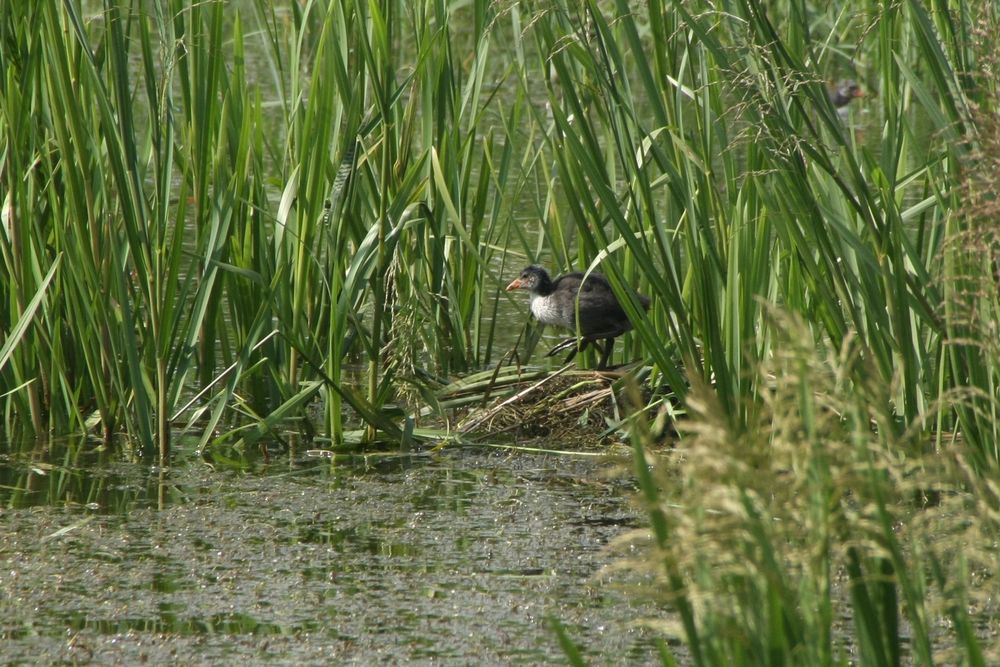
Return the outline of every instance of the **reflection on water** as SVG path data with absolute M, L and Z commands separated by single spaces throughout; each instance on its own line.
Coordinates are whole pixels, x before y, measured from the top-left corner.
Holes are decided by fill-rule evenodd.
M 70 661 L 110 664 L 266 661 L 278 664 L 437 661 L 453 664 L 532 664 L 564 661 L 546 618 L 558 617 L 596 663 L 613 656 L 635 665 L 655 661 L 650 637 L 630 622 L 654 613 L 594 576 L 610 557 L 602 550 L 609 540 L 639 523 L 624 482 L 604 479 L 607 463 L 598 459 L 462 450 L 435 455 L 364 458 L 343 466 L 307 461 L 291 465 L 277 457 L 221 471 L 196 460 L 164 474 L 142 465 L 76 458 L 53 465 L 54 456 L 0 459 L 0 526 L 5 536 L 0 549 L 0 632 L 6 660 L 48 663 Z

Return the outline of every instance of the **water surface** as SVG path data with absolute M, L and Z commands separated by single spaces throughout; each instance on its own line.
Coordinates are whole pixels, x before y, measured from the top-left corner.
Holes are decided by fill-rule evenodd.
M 0 531 L 0 619 L 5 661 L 32 663 L 157 664 L 258 664 L 519 664 L 566 663 L 547 619 L 560 618 L 593 664 L 646 664 L 655 658 L 650 635 L 633 621 L 658 612 L 598 574 L 612 558 L 605 549 L 608 541 L 642 523 L 629 501 L 630 481 L 607 477 L 607 459 L 462 449 L 431 455 L 397 455 L 340 465 L 276 457 L 249 470 L 221 470 L 197 461 L 175 468 L 164 479 L 141 464 L 46 465 L 14 458 L 0 460 Z

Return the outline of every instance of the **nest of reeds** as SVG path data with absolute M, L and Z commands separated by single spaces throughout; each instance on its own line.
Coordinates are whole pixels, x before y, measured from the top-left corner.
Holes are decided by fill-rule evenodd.
M 555 372 L 518 370 L 514 367 L 472 376 L 451 386 L 440 397 L 443 402 L 462 402 L 464 410 L 458 427 L 463 436 L 474 439 L 500 438 L 517 442 L 543 441 L 549 446 L 580 448 L 601 444 L 609 438 L 619 439 L 623 436 L 624 420 L 631 411 L 621 405 L 619 393 L 620 385 L 625 373 L 621 371 L 609 372 L 581 371 L 569 366 Z

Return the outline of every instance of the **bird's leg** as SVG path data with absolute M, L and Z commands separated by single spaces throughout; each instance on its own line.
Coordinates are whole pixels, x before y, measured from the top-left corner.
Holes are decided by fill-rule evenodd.
M 577 338 L 567 338 L 557 344 L 547 352 L 545 356 L 548 357 L 554 356 L 563 351 L 570 348 L 576 348 L 578 343 Z
M 597 367 L 597 370 L 603 370 L 607 368 L 607 365 L 610 360 L 612 354 L 614 342 L 615 341 L 614 337 L 606 338 L 606 342 L 601 359 Z
M 568 349 L 572 350 L 563 363 L 568 363 L 573 360 L 577 353 L 583 351 L 591 341 L 587 339 L 578 340 L 577 338 L 573 337 L 564 340 L 552 348 L 546 355 L 548 357 L 554 356 L 559 353 Z
M 569 354 L 564 361 L 564 364 L 568 364 L 575 357 L 578 352 L 584 351 L 591 341 L 587 339 L 582 339 L 579 343 Z

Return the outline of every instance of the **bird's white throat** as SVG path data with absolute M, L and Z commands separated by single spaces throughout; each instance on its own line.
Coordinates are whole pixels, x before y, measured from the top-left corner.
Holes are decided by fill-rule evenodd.
M 531 294 L 530 309 L 535 318 L 542 324 L 552 324 L 564 326 L 560 313 L 554 299 L 538 294 Z

